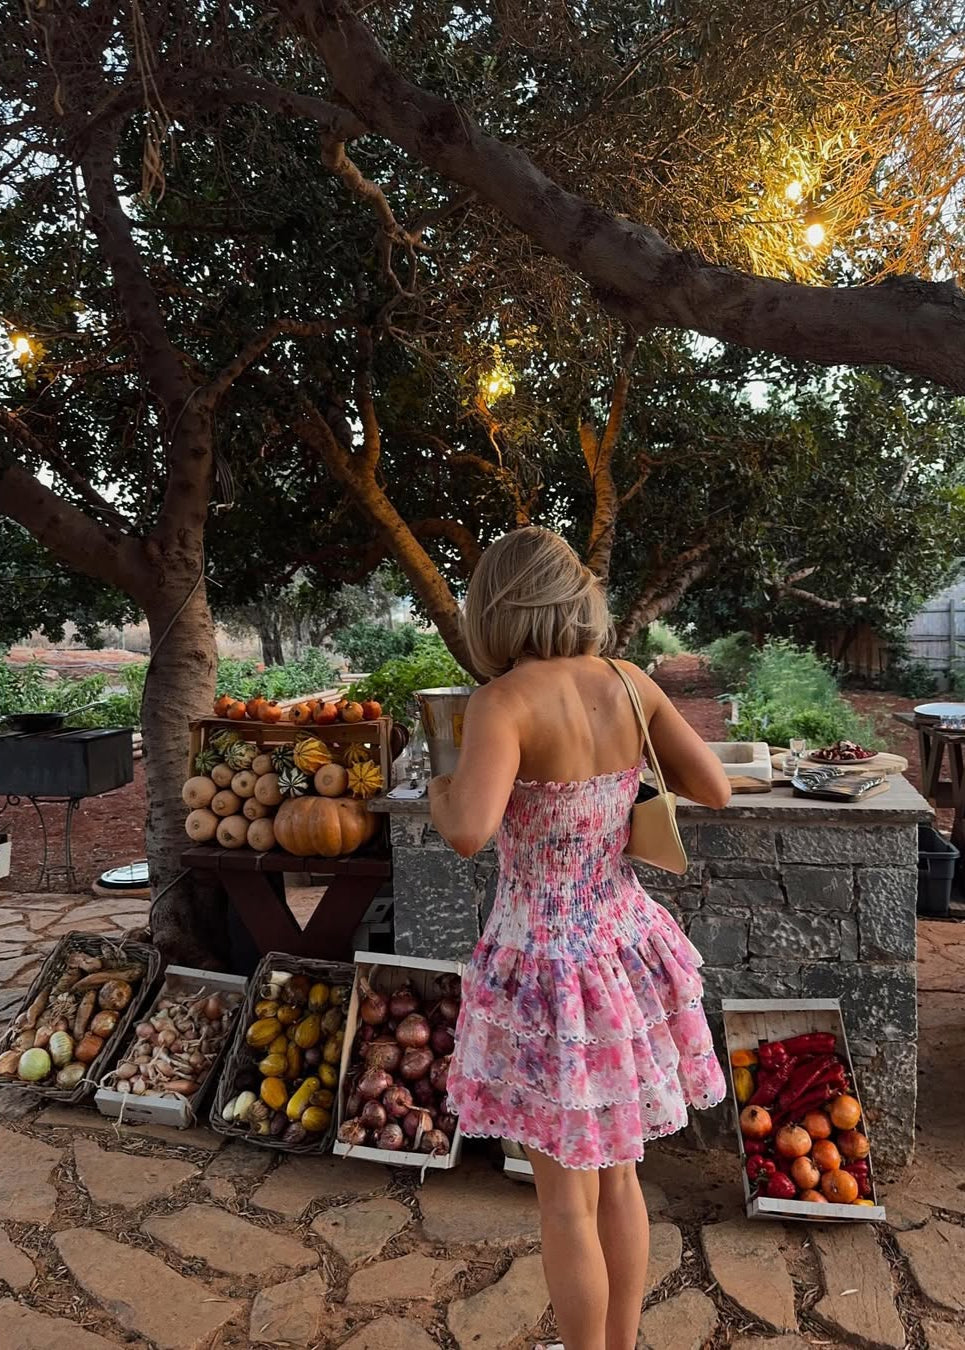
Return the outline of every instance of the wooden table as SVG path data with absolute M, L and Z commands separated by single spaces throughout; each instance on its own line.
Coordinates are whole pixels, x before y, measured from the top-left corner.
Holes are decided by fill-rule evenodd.
M 965 731 L 950 730 L 918 720 L 913 713 L 899 712 L 893 714 L 893 719 L 917 732 L 923 796 L 936 808 L 951 808 L 954 813 L 951 840 L 962 853 L 965 861 Z M 941 773 L 947 750 L 950 779 L 942 779 Z M 962 877 L 962 862 L 959 862 L 959 876 Z
M 230 902 L 261 955 L 271 952 L 336 960 L 353 960 L 352 938 L 378 892 L 393 872 L 389 855 L 374 853 L 337 859 L 314 857 L 300 858 L 277 848 L 261 854 L 248 848 L 229 850 L 208 843 L 187 848 L 181 855 L 181 866 L 216 873 L 227 894 Z M 327 889 L 303 931 L 286 901 L 284 873 L 297 873 L 329 879 Z

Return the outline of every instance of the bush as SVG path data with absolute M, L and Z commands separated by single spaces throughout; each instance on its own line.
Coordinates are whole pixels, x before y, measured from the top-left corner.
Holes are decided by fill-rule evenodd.
M 755 651 L 753 640 L 748 632 L 738 632 L 725 637 L 719 638 L 710 644 L 704 654 L 710 669 L 731 692 L 744 682 L 750 670 Z
M 657 655 L 673 656 L 678 655 L 686 650 L 685 644 L 672 628 L 660 621 L 655 621 L 639 633 L 628 645 L 626 652 L 626 658 L 645 668 Z
M 413 650 L 408 656 L 394 658 L 384 664 L 353 689 L 351 696 L 362 699 L 373 698 L 379 701 L 387 714 L 411 727 L 417 712 L 413 698 L 414 692 L 420 689 L 456 685 L 470 685 L 475 683 L 458 664 L 437 634 L 418 637 Z
M 101 700 L 99 705 L 70 718 L 70 726 L 78 728 L 97 728 L 114 726 L 140 728 L 140 708 L 148 662 L 133 664 L 123 669 L 119 676 L 97 674 L 75 679 L 59 677 L 55 679 L 48 678 L 42 665 L 34 662 L 19 669 L 0 662 L 0 716 L 29 712 L 67 712 L 95 700 Z M 122 691 L 109 691 L 113 680 L 119 680 L 123 687 Z
M 873 723 L 867 718 L 860 716 L 842 696 L 833 672 L 813 651 L 800 648 L 787 640 L 776 640 L 754 652 L 738 704 L 739 720 L 730 732 L 732 739 L 766 741 L 773 746 L 786 746 L 792 737 L 803 737 L 813 749 L 846 738 L 871 746 L 875 739 Z
M 406 624 L 393 628 L 368 620 L 362 620 L 336 631 L 332 638 L 335 649 L 349 661 L 351 670 L 373 672 L 392 659 L 409 656 L 413 652 L 419 635 L 418 630 L 413 624 Z
M 884 674 L 883 686 L 887 690 L 909 698 L 929 697 L 939 692 L 944 684 L 944 672 L 935 669 L 922 662 L 902 662 L 897 664 Z
M 298 658 L 279 666 L 271 666 L 260 672 L 254 662 L 224 658 L 219 660 L 216 687 L 216 695 L 227 693 L 246 700 L 259 693 L 270 699 L 289 698 L 330 688 L 337 684 L 336 674 L 330 658 L 319 649 L 309 648 Z

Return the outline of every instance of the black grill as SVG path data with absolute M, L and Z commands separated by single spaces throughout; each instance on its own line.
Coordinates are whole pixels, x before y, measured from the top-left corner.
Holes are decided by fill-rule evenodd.
M 65 730 L 42 733 L 0 733 L 0 795 L 72 799 L 100 795 L 133 781 L 133 746 L 131 728 L 130 729 Z

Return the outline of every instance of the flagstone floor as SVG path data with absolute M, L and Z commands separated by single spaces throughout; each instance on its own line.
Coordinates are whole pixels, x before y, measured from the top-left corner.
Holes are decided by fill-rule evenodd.
M 403 1171 L 339 1158 L 298 1159 L 223 1140 L 204 1126 L 186 1131 L 117 1126 L 89 1110 L 37 1106 L 24 1093 L 0 1092 L 0 1350 L 213 1349 L 217 1347 L 316 1347 L 326 1350 L 519 1350 L 553 1337 L 552 1315 L 538 1257 L 538 1225 L 533 1188 L 501 1177 L 498 1152 L 469 1149 L 459 1169 L 419 1180 Z M 678 1350 L 863 1346 L 895 1350 L 965 1350 L 965 925 L 921 924 L 922 1056 L 919 1156 L 915 1166 L 886 1186 L 887 1227 L 752 1224 L 744 1220 L 736 1161 L 728 1152 L 696 1154 L 670 1143 L 653 1146 L 641 1170 L 653 1222 L 651 1277 L 637 1347 Z M 76 928 L 116 935 L 146 924 L 147 904 L 51 895 L 6 895 L 0 908 L 0 1020 L 18 1000 L 58 936 Z

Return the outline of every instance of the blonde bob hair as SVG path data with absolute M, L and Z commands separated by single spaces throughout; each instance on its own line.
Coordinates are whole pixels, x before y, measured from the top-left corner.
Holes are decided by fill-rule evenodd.
M 486 549 L 473 573 L 463 611 L 464 636 L 471 660 L 479 676 L 494 677 L 504 674 L 523 656 L 546 658 L 598 654 L 611 644 L 612 626 L 604 588 L 598 577 L 582 564 L 572 548 L 556 533 L 537 527 L 524 527 L 506 534 Z

